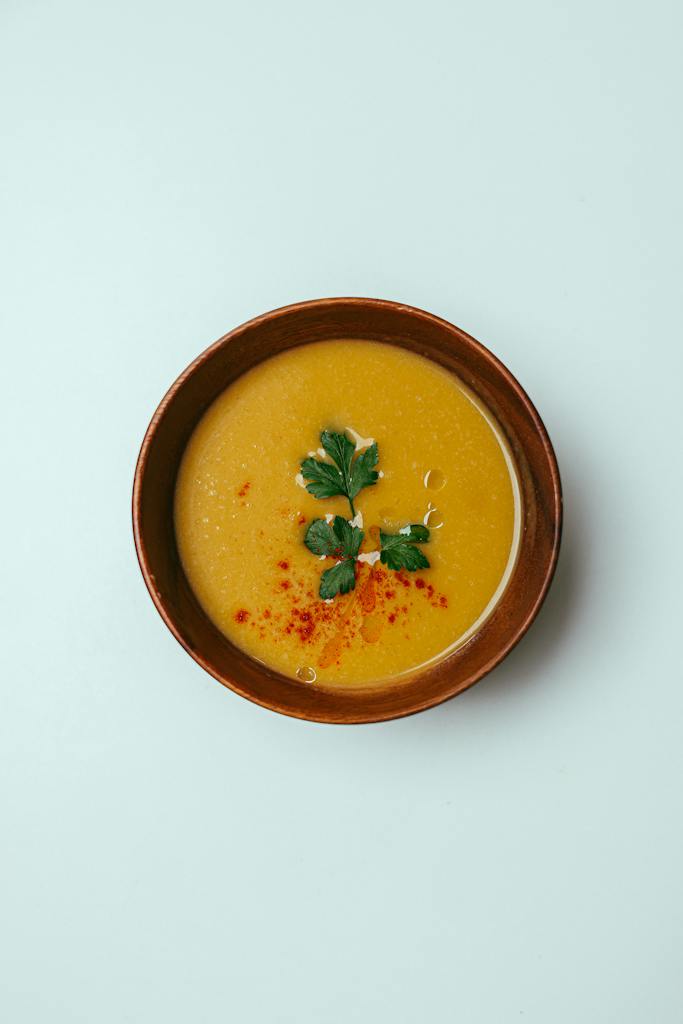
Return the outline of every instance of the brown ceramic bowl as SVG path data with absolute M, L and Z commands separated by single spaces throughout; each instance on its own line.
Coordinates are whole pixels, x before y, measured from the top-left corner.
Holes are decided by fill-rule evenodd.
M 361 723 L 392 719 L 429 708 L 458 694 L 477 682 L 506 656 L 532 624 L 549 587 L 558 557 L 562 515 L 561 485 L 554 452 L 541 419 L 520 385 L 494 355 L 462 330 L 427 312 L 394 302 L 360 298 L 330 298 L 296 304 L 264 314 L 231 331 L 200 355 L 171 386 L 155 413 L 144 438 L 136 469 L 133 494 L 133 526 L 138 557 L 147 588 L 164 622 L 189 654 L 221 683 L 258 704 L 290 716 L 326 723 Z M 517 467 L 522 497 L 522 534 L 516 567 L 497 606 L 476 634 L 444 660 L 406 681 L 344 692 L 303 685 L 259 664 L 229 642 L 208 619 L 193 595 L 179 560 L 173 524 L 173 496 L 178 467 L 187 442 L 200 417 L 217 396 L 242 373 L 276 353 L 307 342 L 338 338 L 370 339 L 395 344 L 420 353 L 456 373 L 493 412 L 506 435 Z

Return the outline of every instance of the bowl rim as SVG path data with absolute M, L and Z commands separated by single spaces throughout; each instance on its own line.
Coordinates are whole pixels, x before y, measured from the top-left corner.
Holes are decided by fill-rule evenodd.
M 483 344 L 453 323 L 418 307 L 393 300 L 356 296 L 331 296 L 292 303 L 269 310 L 236 326 L 202 351 L 176 378 L 164 394 L 152 416 L 144 435 L 136 462 L 132 493 L 132 526 L 137 559 L 144 582 L 157 611 L 173 636 L 194 661 L 216 680 L 239 695 L 260 706 L 290 717 L 325 724 L 370 724 L 407 717 L 443 703 L 472 687 L 504 660 L 522 639 L 536 618 L 547 595 L 557 567 L 563 528 L 563 497 L 561 479 L 555 452 L 543 420 L 522 385 L 500 359 Z M 387 709 L 361 716 L 339 718 L 324 714 L 319 716 L 260 698 L 214 667 L 212 663 L 186 641 L 163 597 L 156 588 L 141 528 L 141 506 L 143 485 L 149 453 L 164 415 L 187 380 L 219 350 L 237 336 L 267 321 L 305 310 L 323 311 L 338 305 L 361 308 L 387 309 L 424 320 L 446 331 L 477 351 L 499 374 L 524 407 L 542 447 L 551 478 L 553 538 L 544 576 L 533 603 L 525 617 L 491 658 L 463 680 L 437 694 L 418 699 L 409 707 L 396 710 Z

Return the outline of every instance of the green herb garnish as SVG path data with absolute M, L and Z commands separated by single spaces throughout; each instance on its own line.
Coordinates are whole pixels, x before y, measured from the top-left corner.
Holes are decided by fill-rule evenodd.
M 374 485 L 378 478 L 378 473 L 372 468 L 378 463 L 378 444 L 374 443 L 354 459 L 355 445 L 343 434 L 323 431 L 321 435 L 321 443 L 324 450 L 333 461 L 334 465 L 309 457 L 301 463 L 301 472 L 304 480 L 309 481 L 306 485 L 306 489 L 317 498 L 323 499 L 340 495 L 345 496 L 349 502 L 352 516 L 356 514 L 353 500 L 364 487 Z
M 331 524 L 321 518 L 313 521 L 306 532 L 305 545 L 316 555 L 334 557 L 338 559 L 338 564 L 322 573 L 319 592 L 321 599 L 330 600 L 338 593 L 346 594 L 355 587 L 355 564 L 364 536 L 363 530 L 353 526 L 341 516 L 335 516 Z
M 421 524 L 412 524 L 396 534 L 388 534 L 380 531 L 380 548 L 381 552 L 380 561 L 390 569 L 398 571 L 402 569 L 413 571 L 431 567 L 428 559 L 416 544 L 429 541 L 429 531 L 427 527 Z
M 324 430 L 321 435 L 322 448 L 333 462 L 326 462 L 309 456 L 301 464 L 301 473 L 309 493 L 320 499 L 342 496 L 348 500 L 352 516 L 356 517 L 354 499 L 363 488 L 375 485 L 380 475 L 374 468 L 378 461 L 378 448 L 375 442 L 357 456 L 355 445 L 344 435 Z M 364 536 L 363 530 L 337 515 L 329 522 L 325 519 L 315 519 L 305 533 L 305 544 L 315 555 L 337 558 L 337 564 L 322 573 L 319 590 L 321 599 L 330 600 L 339 593 L 344 594 L 355 588 L 356 566 Z M 380 533 L 380 561 L 390 569 L 412 571 L 429 568 L 430 562 L 417 545 L 429 541 L 430 531 L 423 524 L 410 524 L 396 534 Z

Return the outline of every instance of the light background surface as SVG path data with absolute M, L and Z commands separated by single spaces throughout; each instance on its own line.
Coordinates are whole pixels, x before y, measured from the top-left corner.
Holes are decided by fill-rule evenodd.
M 681 601 L 681 266 L 680 5 L 673 2 L 388 2 L 198 3 L 3 0 L 0 16 L 0 92 L 2 107 L 2 616 L 0 1013 L 8 1024 L 239 1022 L 243 1024 L 500 1024 L 520 1020 L 536 1024 L 678 1024 L 681 1019 Z M 566 492 L 566 533 L 558 576 L 542 615 L 524 642 L 495 674 L 453 703 L 413 718 L 379 726 L 334 728 L 287 720 L 237 698 L 204 675 L 168 634 L 144 590 L 132 547 L 129 506 L 135 457 L 149 417 L 169 383 L 202 348 L 251 315 L 293 301 L 338 293 L 396 298 L 447 317 L 492 347 L 532 394 L 556 445 Z

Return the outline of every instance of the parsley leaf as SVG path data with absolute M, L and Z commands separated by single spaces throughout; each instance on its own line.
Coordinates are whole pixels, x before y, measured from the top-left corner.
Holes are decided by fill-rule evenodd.
M 301 463 L 301 472 L 303 477 L 307 482 L 305 489 L 315 497 L 321 499 L 342 495 L 347 496 L 342 475 L 336 466 L 309 457 Z
M 335 597 L 337 593 L 345 594 L 355 588 L 355 563 L 351 560 L 344 560 L 323 573 L 320 580 L 319 593 L 320 599 L 329 600 Z
M 353 527 L 342 516 L 335 516 L 331 523 L 323 519 L 316 519 L 310 525 L 305 536 L 305 544 L 314 554 L 321 555 L 356 558 L 364 536 L 363 531 L 357 527 Z
M 380 531 L 381 562 L 393 570 L 405 569 L 409 571 L 429 568 L 430 564 L 427 558 L 416 544 L 427 542 L 429 538 L 429 529 L 421 524 L 412 524 L 397 534 L 387 534 Z
M 378 472 L 372 468 L 378 463 L 378 449 L 377 444 L 375 441 L 371 446 L 364 450 L 358 457 L 353 464 L 351 470 L 351 477 L 350 498 L 353 499 L 364 487 L 374 485 L 378 478 Z
M 319 594 L 322 599 L 331 599 L 338 593 L 346 593 L 355 588 L 355 564 L 364 536 L 363 531 L 349 523 L 342 516 L 336 516 L 331 524 L 323 519 L 316 519 L 310 525 L 305 536 L 305 544 L 314 554 L 335 557 L 340 560 L 337 564 L 323 573 L 320 582 Z
M 355 516 L 353 500 L 364 487 L 374 485 L 378 478 L 378 473 L 372 468 L 377 464 L 378 456 L 377 443 L 373 444 L 354 460 L 355 446 L 345 435 L 323 430 L 321 437 L 322 446 L 328 456 L 333 460 L 333 465 L 311 457 L 306 458 L 301 465 L 302 476 L 307 482 L 306 489 L 317 498 L 327 498 L 341 495 L 346 497 Z
M 306 532 L 304 543 L 314 554 L 321 556 L 332 556 L 341 550 L 339 541 L 334 532 L 330 523 L 323 519 L 317 519 L 312 521 Z
M 323 449 L 338 467 L 347 490 L 353 456 L 355 452 L 355 444 L 344 434 L 339 434 L 328 431 L 323 431 L 320 438 Z

